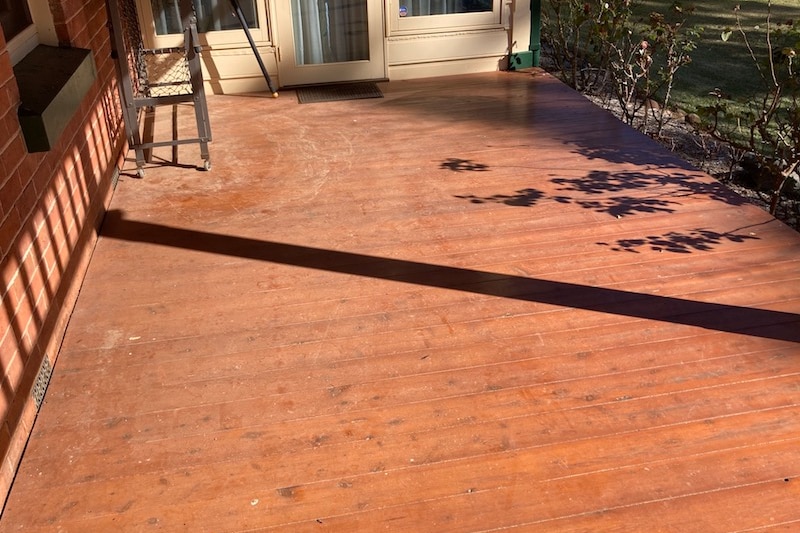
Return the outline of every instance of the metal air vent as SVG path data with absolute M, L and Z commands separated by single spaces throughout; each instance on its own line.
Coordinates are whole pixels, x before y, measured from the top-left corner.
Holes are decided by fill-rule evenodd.
M 41 407 L 52 373 L 52 367 L 48 356 L 45 354 L 42 364 L 38 373 L 36 379 L 32 392 L 32 396 L 35 402 L 37 412 Z

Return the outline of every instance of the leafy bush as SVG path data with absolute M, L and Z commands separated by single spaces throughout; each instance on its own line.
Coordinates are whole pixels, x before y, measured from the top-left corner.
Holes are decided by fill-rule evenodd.
M 601 56 L 601 50 L 596 22 L 598 7 L 597 2 L 592 3 L 579 0 L 549 0 L 543 6 L 543 17 L 542 32 L 543 40 L 553 48 L 552 58 L 559 77 L 569 85 L 579 91 L 586 92 L 605 84 L 604 73 L 601 67 L 609 61 Z
M 609 89 L 618 102 L 626 122 L 649 132 L 648 119 L 652 113 L 656 119 L 656 128 L 651 133 L 658 135 L 662 129 L 676 74 L 681 67 L 690 63 L 699 29 L 688 27 L 687 21 L 693 12 L 693 8 L 684 8 L 680 2 L 674 2 L 666 13 L 652 12 L 647 19 L 635 19 L 634 13 L 639 4 L 632 0 L 582 2 L 575 0 L 549 0 L 543 11 L 543 39 L 551 46 L 557 74 L 572 87 L 583 92 L 597 92 Z
M 766 53 L 760 58 L 748 38 L 748 31 L 741 22 L 739 5 L 735 7 L 737 27 L 722 32 L 721 39 L 727 43 L 737 36 L 742 41 L 758 71 L 761 83 L 760 91 L 744 102 L 737 102 L 726 93 L 723 87 L 712 91 L 713 102 L 700 108 L 698 112 L 703 120 L 702 127 L 711 135 L 737 150 L 747 152 L 748 156 L 743 166 L 752 178 L 752 185 L 771 193 L 770 212 L 775 214 L 780 198 L 788 183 L 794 183 L 798 178 L 800 162 L 800 29 L 791 21 L 774 24 L 771 15 L 771 2 L 768 2 L 766 20 Z

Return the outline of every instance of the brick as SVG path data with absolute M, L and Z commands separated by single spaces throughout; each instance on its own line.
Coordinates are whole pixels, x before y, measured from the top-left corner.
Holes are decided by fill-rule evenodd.
M 65 21 L 69 18 L 74 18 L 81 15 L 85 16 L 85 12 L 92 10 L 91 4 L 83 1 L 84 0 L 59 0 L 60 7 L 58 11 L 61 17 L 60 21 Z
M 17 390 L 22 379 L 25 370 L 23 361 L 23 357 L 14 357 L 4 369 L 4 375 L 6 382 L 10 389 Z
M 12 360 L 6 369 L 4 376 L 13 387 L 17 388 L 22 380 L 24 374 L 26 361 L 30 359 L 34 345 L 34 342 L 27 332 L 32 321 L 32 311 L 30 317 L 24 325 L 22 332 L 17 340 L 17 345 L 19 352 L 19 356 Z
M 62 282 L 67 282 L 72 278 L 67 278 L 63 269 L 61 268 L 56 268 L 49 272 L 46 281 L 46 289 L 51 307 L 57 303 L 58 297 L 58 288 Z M 54 254 L 57 252 L 54 247 L 50 247 Z
M 74 210 L 75 220 L 78 221 L 83 220 L 87 211 L 87 207 L 90 202 L 85 191 L 85 187 L 76 188 L 72 190 L 71 200 Z
M 0 155 L 3 161 L 3 165 L 7 173 L 11 172 L 17 169 L 27 154 L 27 150 L 20 134 L 11 138 L 9 142 L 5 147 Z
M 47 216 L 46 202 L 45 198 L 40 198 L 30 218 L 26 227 L 30 233 L 32 239 L 38 239 L 38 236 L 46 222 Z
M 53 248 L 58 245 L 53 238 L 53 233 L 50 227 L 50 218 L 36 237 L 36 245 L 39 250 L 39 255 L 45 262 L 44 267 L 46 272 L 51 272 L 54 265 L 55 267 L 55 251 Z
M 73 222 L 69 224 L 68 228 L 67 237 L 65 240 L 65 244 L 70 250 L 74 248 L 78 241 L 80 231 L 80 227 L 82 226 L 81 222 L 77 220 L 73 220 Z
M 12 431 L 11 445 L 8 453 L 10 457 L 21 457 L 23 451 L 29 434 L 36 416 L 36 411 L 35 404 L 30 395 L 22 393 L 17 395 L 12 403 L 7 417 L 7 421 Z M 38 372 L 39 365 L 29 365 L 23 377 L 27 377 L 26 384 L 33 384 L 32 378 L 27 375 L 32 372 Z M 17 387 L 18 392 L 24 392 Z M 38 358 L 34 357 L 34 361 Z
M 31 181 L 23 188 L 22 192 L 14 205 L 16 210 L 19 214 L 21 220 L 28 220 L 31 216 L 34 209 L 37 203 L 38 197 L 33 182 Z
M 0 342 L 0 368 L 4 371 L 11 363 L 13 359 L 20 356 L 19 350 L 17 346 L 17 338 L 19 335 L 12 325 L 11 328 L 7 330 L 5 335 Z
M 53 196 L 53 201 L 47 216 L 46 225 L 46 230 L 48 233 L 52 242 L 58 243 L 63 241 L 64 237 L 63 225 L 64 219 L 63 215 L 60 210 Z
M 60 200 L 61 195 L 66 187 L 66 182 L 65 175 L 62 170 L 52 175 L 51 184 L 49 190 L 54 194 L 56 198 Z
M 0 490 L 8 492 L 15 478 L 16 460 L 11 457 L 12 444 L 12 440 L 8 425 L 5 421 L 0 428 L 0 459 L 3 463 L 0 463 Z M 13 394 L 3 394 L 2 403 L 2 408 L 0 420 L 6 420 L 11 410 L 11 405 L 14 398 Z
M 32 314 L 31 319 L 28 323 L 22 336 L 23 344 L 20 348 L 24 354 L 31 355 L 37 349 L 36 342 L 39 337 L 47 313 L 41 311 L 41 306 L 42 301 L 41 294 L 31 298 L 31 302 Z M 28 360 L 27 356 L 23 362 L 24 367 L 24 362 Z
M 12 78 L 4 83 L 0 83 L 0 109 L 6 110 L 11 116 L 16 116 L 16 107 L 18 102 L 12 99 L 13 93 L 12 86 L 16 85 Z
M 21 220 L 16 210 L 12 210 L 0 224 L 0 252 L 4 257 L 10 255 L 13 250 L 14 244 L 21 227 Z
M 4 86 L 7 82 L 7 81 L 13 77 L 13 67 L 11 61 L 10 56 L 6 49 L 0 54 L 0 81 Z
M 42 254 L 43 263 L 41 267 L 43 269 L 43 273 L 49 278 L 56 276 L 56 273 L 64 272 L 64 264 L 60 262 L 60 259 L 57 254 L 57 249 L 59 242 L 51 241 L 46 248 L 43 249 Z
M 28 154 L 28 156 L 24 158 L 17 170 L 21 175 L 27 178 L 31 176 L 35 176 L 38 172 L 45 158 L 45 153 L 36 153 L 34 154 Z
M 105 38 L 98 50 L 98 56 L 97 71 L 101 86 L 106 86 L 112 83 L 116 82 L 116 66 L 111 57 L 111 42 L 109 38 Z M 105 90 L 102 97 L 104 101 L 109 94 L 109 91 Z M 117 93 L 113 93 L 114 100 L 118 99 Z M 104 110 L 108 111 L 107 105 Z M 112 117 L 117 115 L 111 114 Z
M 39 256 L 39 262 L 35 271 L 31 273 L 28 289 L 28 293 L 35 303 L 37 308 L 39 307 L 39 302 L 46 291 L 47 267 L 44 259 L 48 249 L 50 247 L 48 244 L 48 247 L 37 251 L 37 255 Z M 41 316 L 43 317 L 47 314 L 42 312 Z
M 40 196 L 51 187 L 53 176 L 51 171 L 44 165 L 40 165 L 32 169 L 30 167 L 27 169 L 30 173 L 26 174 L 30 177 L 35 189 Z M 26 162 L 30 159 L 34 159 L 29 157 Z M 23 168 L 27 165 L 23 164 Z
M 12 210 L 15 203 L 21 194 L 23 189 L 19 172 L 11 172 L 5 182 L 0 187 L 0 207 L 4 213 L 8 213 Z
M 50 215 L 51 225 L 51 232 L 53 237 L 53 241 L 59 245 L 66 240 L 66 228 L 70 222 L 71 218 L 64 211 L 61 198 L 56 198 L 56 204 Z
M 22 192 L 22 183 L 20 179 L 21 173 L 17 170 L 6 171 L 3 164 L 2 153 L 0 153 L 0 212 L 4 216 L 0 216 L 0 220 L 5 219 L 5 214 L 12 210 L 17 199 Z
M 102 29 L 93 36 L 90 43 L 91 49 L 95 51 L 95 58 L 98 76 L 102 83 L 106 80 L 105 73 L 109 63 L 108 58 L 110 58 L 111 53 L 110 40 L 110 35 L 104 24 Z
M 13 79 L 4 85 L 5 97 L 11 104 L 15 109 L 21 102 L 21 98 L 18 86 L 15 79 L 11 78 Z
M 21 263 L 21 261 L 17 254 L 7 254 L 0 262 L 0 297 L 4 297 L 7 292 L 7 288 L 11 285 L 18 274 Z
M 59 185 L 66 185 L 67 181 L 67 178 L 71 176 L 75 171 L 76 166 L 78 165 L 77 161 L 78 161 L 79 154 L 76 150 L 76 153 L 71 155 L 64 160 L 61 164 L 58 175 L 58 178 L 60 178 Z M 59 187 L 58 191 L 60 194 L 61 190 Z
M 105 29 L 107 20 L 105 10 L 95 10 L 91 15 L 89 19 L 88 26 L 90 37 L 94 39 L 94 36 L 101 33 Z
M 59 221 L 59 216 L 55 207 L 55 197 L 52 191 L 47 191 L 42 199 L 41 203 L 43 216 L 43 221 L 37 228 L 37 240 L 41 241 L 46 238 L 52 243 L 53 235 L 52 229 Z
M 0 429 L 0 457 L 5 457 L 10 447 L 11 436 L 7 424 L 3 423 Z M 10 475 L 5 473 L 7 469 L 3 468 L 3 478 L 0 482 L 4 485 L 10 485 L 13 480 L 13 471 Z M 3 412 L 6 413 L 8 409 L 11 399 L 7 399 L 5 394 L 3 396 L 5 400 Z M 2 35 L 1 31 L 0 35 Z
M 63 187 L 57 196 L 59 209 L 63 216 L 68 222 L 67 227 L 77 217 L 77 212 L 71 192 L 71 187 L 68 183 Z
M 87 28 L 87 22 L 84 16 L 76 15 L 69 19 L 65 23 L 72 46 L 84 48 L 88 47 Z
M 11 310 L 0 300 L 0 341 L 4 338 L 11 327 L 11 321 L 12 317 Z M 2 349 L 0 349 L 0 354 L 4 353 Z
M 35 234 L 31 220 L 24 222 L 12 247 L 17 251 L 24 256 L 26 254 L 31 250 L 35 238 Z
M 77 232 L 73 231 L 67 231 L 64 240 L 57 244 L 56 253 L 56 262 L 60 265 L 66 265 L 71 256 L 75 242 L 71 240 Z
M 27 321 L 29 317 L 20 315 L 20 308 L 26 300 L 25 287 L 27 283 L 27 275 L 21 268 L 19 273 L 7 287 L 6 293 L 4 296 L 4 304 L 6 304 L 14 315 L 22 320 Z
M 0 101 L 0 110 L 5 109 L 9 110 L 0 119 L 0 139 L 11 139 L 12 137 L 21 135 L 19 120 L 14 108 L 10 102 L 4 105 Z M 7 91 L 0 90 L 0 98 L 3 95 L 7 95 Z
M 56 206 L 56 194 L 52 187 L 47 188 L 40 199 L 40 205 L 42 206 L 43 210 L 46 215 L 46 219 L 50 218 Z M 46 224 L 50 221 L 46 220 Z

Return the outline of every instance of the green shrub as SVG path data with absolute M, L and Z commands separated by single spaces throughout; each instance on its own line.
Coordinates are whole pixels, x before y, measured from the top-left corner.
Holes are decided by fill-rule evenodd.
M 741 22 L 739 5 L 736 9 L 736 27 L 722 32 L 721 39 L 732 44 L 736 41 L 745 46 L 758 72 L 760 84 L 758 92 L 745 99 L 733 98 L 721 87 L 712 92 L 713 101 L 697 110 L 703 121 L 702 126 L 712 136 L 749 155 L 747 166 L 755 186 L 771 193 L 770 211 L 775 214 L 781 196 L 788 183 L 796 181 L 800 162 L 800 61 L 800 29 L 791 21 L 773 23 L 771 13 L 772 2 L 767 3 L 764 53 L 758 54 L 748 38 L 749 32 L 760 28 L 745 28 Z
M 551 47 L 556 74 L 573 88 L 583 92 L 597 92 L 609 90 L 619 104 L 626 122 L 658 136 L 663 126 L 665 114 L 678 70 L 691 62 L 690 54 L 695 49 L 700 30 L 686 25 L 694 9 L 674 1 L 666 12 L 653 11 L 645 18 L 634 16 L 640 3 L 630 0 L 584 2 L 573 0 L 548 0 L 543 9 L 543 38 Z M 651 114 L 655 115 L 655 130 L 651 132 L 648 122 Z M 657 106 L 649 105 L 657 101 L 661 103 Z

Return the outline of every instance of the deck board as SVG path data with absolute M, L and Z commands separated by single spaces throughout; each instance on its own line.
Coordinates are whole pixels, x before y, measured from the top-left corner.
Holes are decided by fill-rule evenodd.
M 452 531 L 792 531 L 800 521 L 800 236 L 545 74 L 497 73 L 381 84 L 385 98 L 299 106 L 289 95 L 211 96 L 213 171 L 192 170 L 193 147 L 181 147 L 179 166 L 152 164 L 143 180 L 121 177 L 28 448 L 0 523 L 0 531 Z M 172 131 L 163 114 L 155 126 Z M 172 155 L 155 151 L 156 163 Z

